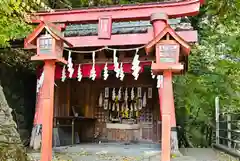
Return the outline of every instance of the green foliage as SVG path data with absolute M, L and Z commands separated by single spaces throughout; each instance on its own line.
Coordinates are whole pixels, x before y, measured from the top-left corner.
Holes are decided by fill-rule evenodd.
M 178 120 L 182 120 L 183 116 L 185 119 L 184 125 L 188 133 L 188 136 L 195 146 L 208 146 L 211 141 L 211 137 L 209 129 L 213 129 L 215 125 L 215 113 L 214 100 L 216 96 L 220 97 L 221 111 L 240 111 L 240 40 L 240 29 L 239 16 L 235 17 L 240 14 L 239 1 L 209 0 L 206 6 L 202 8 L 199 16 L 191 19 L 194 27 L 198 29 L 199 35 L 199 44 L 197 44 L 193 47 L 191 55 L 189 58 L 189 72 L 184 76 L 175 78 L 175 95 Z
M 12 1 L 3 0 L 1 1 L 0 2 L 0 47 L 3 47 L 9 45 L 8 41 L 9 42 L 11 40 L 22 38 L 31 31 L 31 27 L 27 25 L 26 24 L 23 19 L 22 13 L 22 9 L 20 6 L 20 1 L 16 1 L 12 0 Z

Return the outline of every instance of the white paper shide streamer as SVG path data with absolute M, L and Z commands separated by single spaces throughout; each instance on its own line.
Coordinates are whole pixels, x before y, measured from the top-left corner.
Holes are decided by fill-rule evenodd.
M 39 92 L 41 87 L 42 87 L 44 80 L 44 72 L 42 72 L 40 77 L 37 81 L 37 94 Z
M 139 59 L 138 50 L 140 49 L 136 49 L 136 51 L 132 64 L 132 68 L 133 72 L 132 75 L 133 75 L 135 80 L 137 80 L 139 76 L 139 73 L 141 69 L 140 65 L 139 67 L 140 61 L 137 59 Z
M 81 81 L 83 76 L 82 73 L 81 69 L 81 65 L 79 63 L 78 69 L 77 78 L 79 82 Z
M 120 66 L 120 80 L 123 81 L 125 75 L 124 72 L 123 67 L 123 63 L 121 63 Z
M 74 71 L 72 60 L 71 53 L 71 51 L 69 51 L 68 56 L 68 64 L 67 65 L 69 74 L 69 78 L 72 78 Z
M 62 70 L 61 81 L 64 82 L 66 78 L 66 69 L 65 64 Z
M 90 72 L 90 78 L 93 80 L 95 80 L 96 76 L 95 63 L 95 50 L 92 54 L 93 61 L 92 68 Z
M 116 77 L 119 78 L 120 74 L 119 63 L 118 62 L 118 58 L 116 54 L 117 50 L 114 50 L 113 55 L 113 56 L 114 70 L 116 74 Z
M 104 72 L 103 77 L 104 75 L 104 80 L 108 80 L 107 79 L 109 75 L 108 72 L 108 64 L 106 63 L 104 67 Z
M 163 75 L 158 75 L 157 78 L 157 88 L 163 88 Z

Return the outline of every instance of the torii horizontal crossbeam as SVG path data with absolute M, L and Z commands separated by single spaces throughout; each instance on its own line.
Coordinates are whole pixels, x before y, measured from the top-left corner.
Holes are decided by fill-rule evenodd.
M 113 20 L 130 20 L 149 19 L 150 15 L 154 13 L 163 12 L 167 14 L 169 18 L 173 18 L 187 16 L 192 16 L 196 15 L 199 11 L 200 6 L 202 2 L 201 0 L 181 0 L 183 1 L 167 2 L 162 2 L 146 4 L 140 4 L 136 5 L 124 6 L 101 8 L 84 9 L 78 10 L 61 10 L 51 13 L 47 12 L 37 13 L 35 19 L 33 19 L 33 22 L 38 23 L 36 22 L 44 21 L 64 23 L 65 22 L 88 21 L 97 21 L 99 17 L 106 16 L 111 16 Z
M 66 40 L 72 43 L 74 47 L 87 47 L 106 46 L 113 46 L 132 45 L 142 45 L 146 44 L 153 39 L 153 33 L 151 29 L 148 33 L 142 34 L 127 34 L 113 35 L 112 34 L 111 39 L 98 39 L 98 36 L 86 36 L 70 37 L 66 37 Z M 180 31 L 176 33 L 181 37 L 181 38 L 187 42 L 191 43 L 198 42 L 197 31 Z

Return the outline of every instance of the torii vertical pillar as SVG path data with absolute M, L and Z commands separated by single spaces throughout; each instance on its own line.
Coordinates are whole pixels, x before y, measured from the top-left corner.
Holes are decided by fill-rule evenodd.
M 53 116 L 54 96 L 54 88 L 55 70 L 55 66 L 56 60 L 45 60 L 44 69 L 43 67 L 44 76 L 44 80 L 42 89 L 42 93 L 40 98 L 42 103 L 44 114 L 44 118 L 42 124 L 42 137 L 41 156 L 41 161 L 51 161 L 52 159 L 52 138 L 53 120 Z
M 171 130 L 175 130 L 176 124 L 175 114 L 174 101 L 173 91 L 172 84 L 172 74 L 171 70 L 167 70 L 163 71 L 163 87 L 158 89 L 159 96 L 160 112 L 162 116 L 162 139 L 161 137 L 162 143 L 162 161 L 170 161 L 171 149 Z M 168 17 L 166 14 L 162 13 L 156 13 L 151 15 L 151 22 L 153 26 L 154 32 L 154 36 L 156 36 L 166 27 L 167 23 Z M 158 54 L 156 56 L 156 61 L 160 61 Z

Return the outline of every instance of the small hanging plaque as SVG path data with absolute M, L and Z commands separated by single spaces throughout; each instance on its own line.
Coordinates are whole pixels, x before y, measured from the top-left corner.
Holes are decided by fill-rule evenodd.
M 138 102 L 138 109 L 141 110 L 143 106 L 142 99 L 139 99 Z
M 105 98 L 109 98 L 109 88 L 107 86 L 105 89 Z
M 152 98 L 152 88 L 148 88 L 148 98 Z
M 138 87 L 137 90 L 138 94 L 137 92 L 139 99 L 141 96 L 141 87 Z
M 104 110 L 107 110 L 108 108 L 108 99 L 104 99 Z

